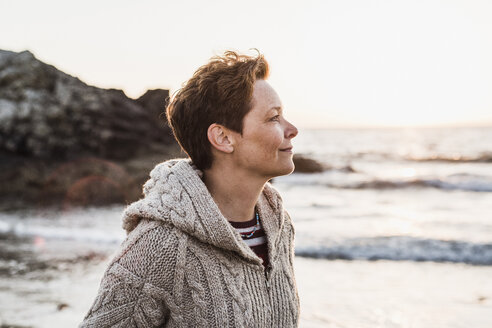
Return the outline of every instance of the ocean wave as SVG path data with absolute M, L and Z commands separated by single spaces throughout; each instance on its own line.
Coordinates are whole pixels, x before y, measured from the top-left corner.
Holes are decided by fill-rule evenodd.
M 297 256 L 332 260 L 336 259 L 349 260 L 382 260 L 405 261 L 414 261 L 418 262 L 422 261 L 443 262 L 463 263 L 477 265 L 492 265 L 492 244 L 484 244 L 461 241 L 429 239 L 405 236 L 389 236 L 385 237 L 364 238 L 347 240 L 342 243 L 338 243 L 330 246 L 326 246 L 296 247 L 295 252 Z
M 458 190 L 478 192 L 492 192 L 492 181 L 488 180 L 473 179 L 457 181 L 435 178 L 432 179 L 418 178 L 417 179 L 405 180 L 389 180 L 377 179 L 369 181 L 358 182 L 349 184 L 330 184 L 332 183 L 325 184 L 329 187 L 343 189 L 398 189 L 418 187 L 428 187 L 446 190 Z
M 381 161 L 395 161 L 424 162 L 433 162 L 456 163 L 492 163 L 492 152 L 484 152 L 473 155 L 451 154 L 439 154 L 423 156 L 405 155 L 400 155 L 395 153 L 379 152 L 375 151 L 373 152 L 359 152 L 346 156 L 346 160 L 358 160 Z
M 404 160 L 418 162 L 437 162 L 460 163 L 492 163 L 492 152 L 486 152 L 474 157 L 459 155 L 438 155 L 426 157 L 415 157 L 407 156 L 403 157 Z
M 492 177 L 488 176 L 464 173 L 458 173 L 440 177 L 426 176 L 411 178 L 396 178 L 390 179 L 378 178 L 358 177 L 349 179 L 344 177 L 334 177 L 327 174 L 294 174 L 288 177 L 282 179 L 282 181 L 299 186 L 324 186 L 329 188 L 342 189 L 374 189 L 378 190 L 391 189 L 420 188 L 434 188 L 444 190 L 458 190 L 476 192 L 492 192 Z

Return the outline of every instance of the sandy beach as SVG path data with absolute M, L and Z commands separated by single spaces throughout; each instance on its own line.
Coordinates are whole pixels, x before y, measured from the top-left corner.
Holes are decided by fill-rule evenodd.
M 386 261 L 331 261 L 301 258 L 297 257 L 295 264 L 299 293 L 301 300 L 301 328 L 331 327 L 419 327 L 488 328 L 492 326 L 492 266 L 476 266 L 426 262 L 422 263 Z M 34 275 L 0 280 L 1 308 L 0 325 L 12 327 L 74 327 L 78 325 L 89 308 L 96 294 L 100 279 L 109 259 L 76 264 L 59 271 L 50 279 L 43 273 L 45 281 Z
M 419 263 L 411 262 L 377 261 L 373 262 L 363 261 L 331 261 L 297 258 L 296 267 L 301 304 L 301 327 L 454 327 L 492 327 L 492 282 L 489 278 L 492 274 L 492 268 L 475 266 L 425 262 Z

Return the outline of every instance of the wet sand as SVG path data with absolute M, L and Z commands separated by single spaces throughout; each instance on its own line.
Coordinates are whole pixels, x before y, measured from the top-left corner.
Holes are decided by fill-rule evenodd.
M 296 270 L 301 301 L 301 327 L 397 327 L 408 328 L 412 327 L 481 328 L 492 327 L 492 266 L 475 266 L 460 264 L 426 262 L 366 261 L 330 261 L 296 258 Z
M 298 287 L 301 300 L 301 327 L 406 327 L 462 327 L 487 328 L 492 327 L 492 267 L 425 262 L 365 261 L 333 261 L 310 259 L 297 257 L 295 263 Z M 100 280 L 109 260 L 96 255 L 91 251 L 87 257 L 77 255 L 78 261 L 59 261 L 57 266 L 40 266 L 26 272 L 0 276 L 0 326 L 27 327 L 77 327 L 94 300 Z

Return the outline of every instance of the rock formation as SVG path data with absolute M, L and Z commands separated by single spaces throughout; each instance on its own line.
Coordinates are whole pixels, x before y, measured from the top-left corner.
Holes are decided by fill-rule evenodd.
M 293 160 L 295 165 L 295 172 L 300 173 L 315 173 L 322 172 L 328 168 L 323 166 L 322 164 L 315 160 L 307 157 L 304 155 L 294 154 Z
M 0 203 L 13 202 L 38 202 L 42 199 L 51 199 L 50 203 L 69 200 L 83 204 L 131 201 L 140 195 L 141 185 L 153 165 L 177 152 L 177 147 L 163 114 L 169 94 L 168 90 L 150 90 L 137 100 L 128 98 L 123 91 L 114 89 L 103 89 L 88 85 L 78 79 L 36 59 L 30 51 L 16 52 L 0 50 Z
M 163 90 L 153 92 L 154 97 L 145 95 L 136 101 L 125 96 L 124 91 L 112 89 L 107 90 L 87 85 L 78 79 L 62 72 L 38 60 L 28 51 L 18 53 L 0 50 L 0 150 L 39 158 L 62 159 L 72 158 L 88 155 L 112 159 L 127 159 L 173 142 L 170 130 L 164 122 L 156 119 L 158 108 L 159 96 L 166 95 L 161 100 L 161 110 L 164 111 L 164 104 L 169 92 Z M 144 106 L 151 102 L 150 110 Z

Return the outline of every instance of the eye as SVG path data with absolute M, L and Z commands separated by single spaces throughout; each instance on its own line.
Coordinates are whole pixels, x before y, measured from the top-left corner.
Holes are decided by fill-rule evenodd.
M 279 121 L 280 119 L 280 115 L 277 115 L 273 117 L 269 120 L 274 121 Z

